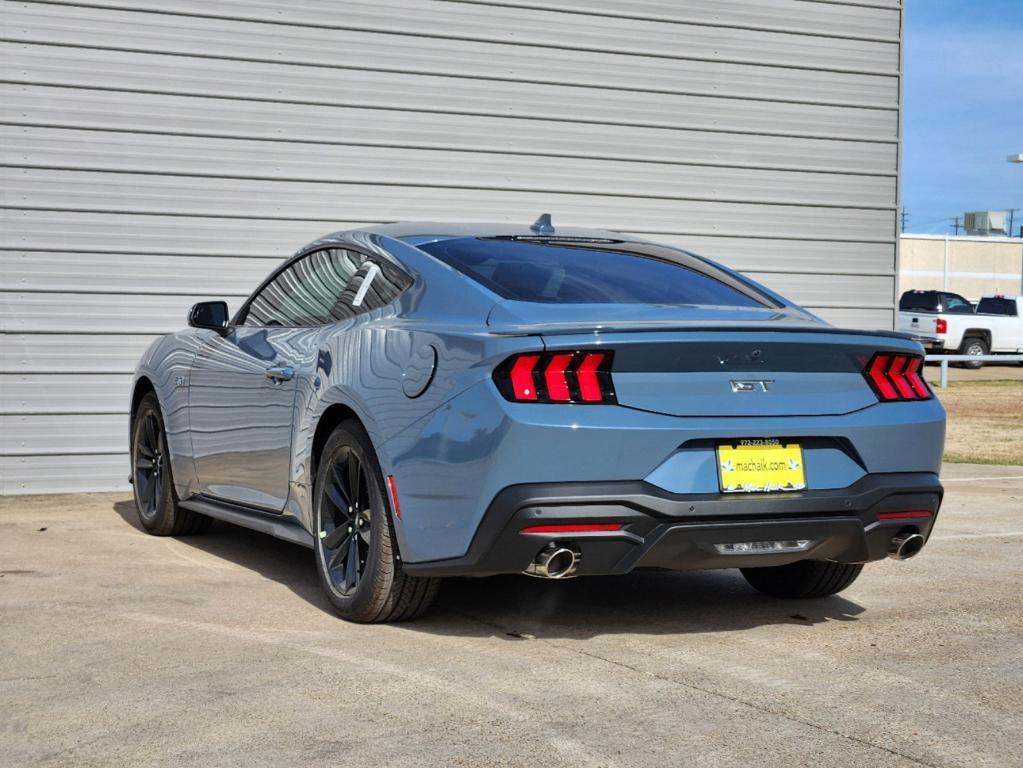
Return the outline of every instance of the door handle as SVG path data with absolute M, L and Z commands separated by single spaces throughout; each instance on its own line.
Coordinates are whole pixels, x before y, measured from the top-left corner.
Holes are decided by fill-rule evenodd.
M 295 374 L 295 368 L 288 366 L 279 366 L 268 368 L 265 373 L 266 377 L 278 383 L 291 380 Z

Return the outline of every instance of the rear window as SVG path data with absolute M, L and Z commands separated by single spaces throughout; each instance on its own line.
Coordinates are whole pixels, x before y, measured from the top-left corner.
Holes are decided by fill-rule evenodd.
M 1017 312 L 1017 305 L 1015 299 L 999 298 L 982 298 L 979 303 L 977 309 L 977 314 L 986 314 L 1016 316 Z
M 592 303 L 731 306 L 744 307 L 774 306 L 774 302 L 750 285 L 696 258 L 677 251 L 680 261 L 692 261 L 688 265 L 637 251 L 657 249 L 645 245 L 635 248 L 621 244 L 519 240 L 507 238 L 460 238 L 419 245 L 422 249 L 507 299 L 532 302 L 570 304 Z
M 903 311 L 924 311 L 933 312 L 937 311 L 938 305 L 938 294 L 935 292 L 928 291 L 926 292 L 905 292 L 900 299 L 899 309 Z

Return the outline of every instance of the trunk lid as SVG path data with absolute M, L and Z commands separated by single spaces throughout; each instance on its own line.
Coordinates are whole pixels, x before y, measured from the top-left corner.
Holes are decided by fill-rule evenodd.
M 667 307 L 599 306 L 599 320 L 594 320 L 594 305 L 529 305 L 532 314 L 527 321 L 524 309 L 499 305 L 491 314 L 492 332 L 540 335 L 549 350 L 608 348 L 614 351 L 612 376 L 619 405 L 672 416 L 699 417 L 765 417 L 842 415 L 877 404 L 877 397 L 861 372 L 875 352 L 882 350 L 920 354 L 919 345 L 896 333 L 836 329 L 800 310 Z

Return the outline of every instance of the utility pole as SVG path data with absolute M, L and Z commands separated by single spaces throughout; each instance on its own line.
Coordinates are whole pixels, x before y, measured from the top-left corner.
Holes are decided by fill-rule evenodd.
M 1020 209 L 1009 208 L 1007 211 L 1009 218 L 1007 232 L 1007 236 L 1012 237 L 1013 231 L 1014 213 L 1019 211 Z
M 954 224 L 955 234 L 958 236 L 961 225 L 960 221 L 961 217 L 957 216 L 949 220 Z
M 901 228 L 901 232 L 905 233 L 907 221 L 909 216 L 904 207 L 902 207 L 900 212 Z

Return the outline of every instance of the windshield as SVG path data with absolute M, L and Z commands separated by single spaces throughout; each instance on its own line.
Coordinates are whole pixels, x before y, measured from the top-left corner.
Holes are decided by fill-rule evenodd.
M 504 238 L 458 238 L 419 245 L 422 249 L 506 299 L 533 302 L 569 304 L 598 303 L 762 307 L 776 305 L 751 285 L 694 257 L 678 252 L 679 261 L 688 260 L 689 264 L 655 257 L 623 243 L 594 243 L 523 240 Z

